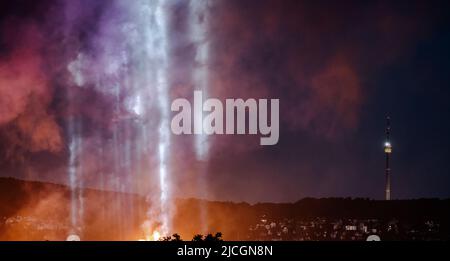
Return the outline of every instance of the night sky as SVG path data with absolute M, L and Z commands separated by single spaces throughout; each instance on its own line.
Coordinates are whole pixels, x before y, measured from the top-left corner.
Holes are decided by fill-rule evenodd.
M 205 28 L 205 38 L 210 48 L 207 63 L 209 96 L 217 98 L 280 98 L 280 140 L 276 146 L 259 146 L 259 136 L 210 136 L 207 160 L 196 160 L 193 136 L 171 136 L 168 158 L 171 193 L 174 197 L 201 197 L 217 200 L 248 201 L 294 201 L 304 197 L 366 197 L 382 199 L 384 195 L 384 156 L 383 152 L 385 116 L 391 115 L 392 171 L 392 198 L 450 197 L 450 91 L 450 5 L 447 1 L 256 1 L 209 1 L 194 20 Z M 147 27 L 139 15 L 141 1 L 57 1 L 20 1 L 0 2 L 0 176 L 68 184 L 71 166 L 77 169 L 78 185 L 146 194 L 157 184 L 157 125 L 162 116 L 156 111 L 159 97 L 147 76 L 159 64 L 142 61 L 145 36 L 139 32 Z M 171 0 L 165 6 L 170 28 L 166 35 L 170 65 L 167 78 L 170 100 L 180 97 L 192 98 L 195 82 L 192 78 L 199 44 L 190 38 L 189 1 Z M 145 117 L 137 120 L 130 106 L 138 90 L 145 96 Z M 148 139 L 144 143 L 138 126 L 146 126 Z M 78 143 L 76 152 L 71 147 L 75 139 Z

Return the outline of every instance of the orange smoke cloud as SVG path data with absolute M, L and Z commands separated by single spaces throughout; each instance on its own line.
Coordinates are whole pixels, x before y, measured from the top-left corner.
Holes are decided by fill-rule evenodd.
M 14 47 L 8 56 L 0 62 L 0 126 L 8 126 L 5 131 L 9 133 L 5 134 L 9 137 L 8 142 L 15 146 L 9 147 L 24 151 L 37 152 L 43 151 L 58 152 L 62 149 L 63 142 L 61 134 L 61 129 L 55 121 L 54 116 L 49 114 L 47 109 L 52 98 L 52 94 L 46 74 L 43 68 L 43 55 L 41 51 L 43 44 L 43 38 L 37 26 L 28 24 L 15 27 L 14 31 L 10 30 L 6 30 L 5 39 L 12 42 Z M 9 152 L 10 156 L 15 152 Z

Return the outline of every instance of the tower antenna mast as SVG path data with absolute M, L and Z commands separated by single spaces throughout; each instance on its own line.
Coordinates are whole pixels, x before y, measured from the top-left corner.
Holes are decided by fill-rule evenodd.
M 391 179 L 390 174 L 391 176 L 390 161 L 390 155 L 392 152 L 392 146 L 390 142 L 390 130 L 391 132 L 390 123 L 390 118 L 388 115 L 386 118 L 386 131 L 385 129 L 386 135 L 386 140 L 384 145 L 385 159 L 385 200 L 390 200 L 391 198 Z

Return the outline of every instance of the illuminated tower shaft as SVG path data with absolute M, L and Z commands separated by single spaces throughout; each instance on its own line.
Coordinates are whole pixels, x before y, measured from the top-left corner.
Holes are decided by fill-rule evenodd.
M 384 147 L 385 157 L 386 155 L 385 175 L 385 183 L 386 181 L 385 188 L 385 200 L 390 200 L 391 198 L 391 190 L 390 163 L 390 155 L 392 152 L 392 146 L 390 142 L 390 118 L 388 115 L 386 118 L 386 139 Z

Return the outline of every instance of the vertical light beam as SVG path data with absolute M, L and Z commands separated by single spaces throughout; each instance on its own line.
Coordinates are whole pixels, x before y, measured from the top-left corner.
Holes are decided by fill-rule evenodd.
M 153 27 L 151 31 L 148 35 L 149 42 L 148 43 L 148 53 L 151 59 L 154 63 L 156 91 L 157 99 L 157 104 L 160 118 L 158 128 L 158 161 L 159 167 L 158 172 L 159 176 L 160 196 L 159 201 L 160 211 L 159 211 L 161 226 L 161 234 L 166 235 L 170 233 L 171 222 L 170 189 L 168 162 L 168 158 L 170 146 L 170 138 L 169 119 L 170 115 L 169 98 L 169 86 L 167 70 L 169 66 L 168 25 L 168 17 L 165 2 L 160 0 L 151 2 L 154 4 L 150 11 L 153 18 Z
M 208 36 L 208 19 L 209 19 L 207 10 L 208 6 L 208 1 L 202 1 L 190 0 L 190 31 L 191 41 L 195 44 L 196 48 L 195 62 L 193 72 L 193 80 L 195 88 L 202 91 L 203 99 L 208 99 L 208 92 L 209 76 L 208 65 L 210 46 Z M 207 136 L 204 133 L 196 135 L 195 146 L 196 158 L 201 161 L 206 161 L 208 156 L 209 148 L 209 144 Z M 193 123 L 203 127 L 202 121 L 203 115 L 202 110 L 197 113 L 202 113 L 202 115 L 198 115 L 194 116 L 194 119 L 202 122 Z
M 159 129 L 159 173 L 161 193 L 162 223 L 162 231 L 166 236 L 170 231 L 170 219 L 168 206 L 169 194 L 169 186 L 167 174 L 167 156 L 170 143 L 169 116 L 169 104 L 167 74 L 168 61 L 167 32 L 167 17 L 160 1 L 156 10 L 156 19 L 161 31 L 161 45 L 162 49 L 161 64 L 157 73 L 157 85 L 158 99 L 161 117 Z
M 202 93 L 203 99 L 208 99 L 209 94 L 208 90 L 209 80 L 209 72 L 208 68 L 209 64 L 210 45 L 208 35 L 208 22 L 209 18 L 208 11 L 209 0 L 202 1 L 190 0 L 190 12 L 189 27 L 190 39 L 196 47 L 194 65 L 192 75 L 192 79 L 196 90 L 200 90 Z M 202 130 L 201 134 L 196 134 L 195 139 L 195 148 L 196 158 L 199 162 L 197 182 L 199 194 L 199 197 L 204 199 L 207 198 L 206 180 L 207 164 L 209 153 L 209 141 L 207 136 Z M 206 206 L 202 205 L 200 209 L 200 213 L 203 232 L 208 232 L 207 223 L 207 215 Z M 201 115 L 194 115 L 194 126 L 201 126 L 203 129 L 203 110 L 193 110 L 197 113 Z
M 75 119 L 76 118 L 70 117 L 68 124 L 68 128 L 70 140 L 69 147 L 69 161 L 68 168 L 69 184 L 71 191 L 70 211 L 71 219 L 71 233 L 80 233 L 82 228 L 83 208 L 82 180 L 81 176 L 81 164 L 80 159 L 81 143 L 81 139 L 77 133 L 80 131 L 80 122 Z

